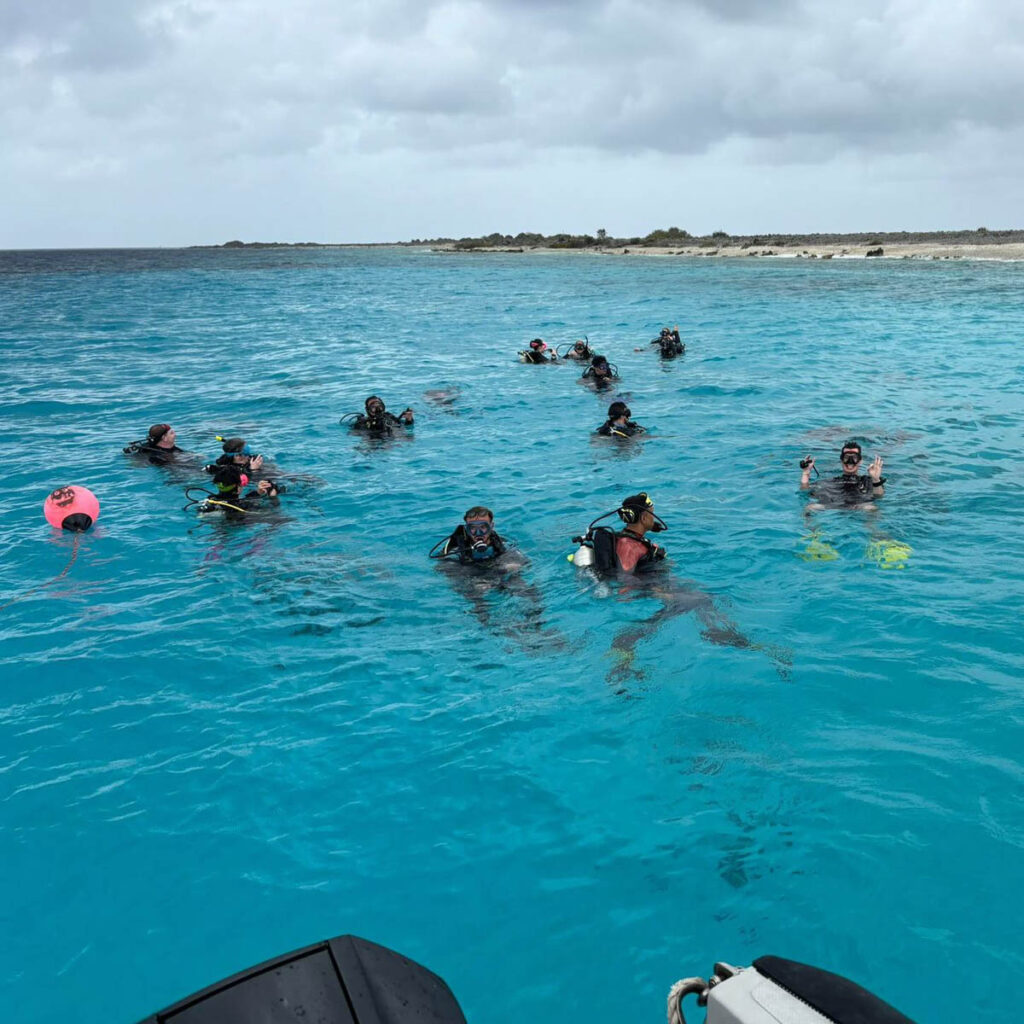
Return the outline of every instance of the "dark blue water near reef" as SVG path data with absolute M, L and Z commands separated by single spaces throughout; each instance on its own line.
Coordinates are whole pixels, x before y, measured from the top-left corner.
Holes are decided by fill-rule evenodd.
M 1024 982 L 1018 889 L 1024 839 L 1020 590 L 1022 266 L 1007 264 L 699 260 L 303 249 L 0 253 L 0 440 L 5 462 L 0 603 L 59 573 L 73 544 L 43 523 L 41 501 L 59 483 L 88 484 L 103 506 L 66 579 L 0 611 L 0 862 L 3 880 L 0 999 L 9 1020 L 93 1024 L 132 1020 L 246 964 L 349 930 L 417 957 L 449 980 L 473 1022 L 658 1020 L 672 980 L 771 951 L 855 976 L 920 1021 L 1013 1021 Z M 572 535 L 641 487 L 654 496 L 678 586 L 706 594 L 754 647 L 709 643 L 695 614 L 681 614 L 642 634 L 659 601 L 595 582 L 566 561 Z M 241 434 L 296 479 L 272 519 L 235 528 L 198 521 L 181 494 L 196 472 L 136 465 L 120 449 L 160 420 L 174 423 L 182 446 L 212 458 L 217 433 Z M 477 501 L 496 509 L 499 528 L 530 557 L 525 586 L 508 593 L 482 591 L 435 566 L 425 553 Z M 531 337 L 567 342 L 584 333 L 619 366 L 625 400 L 654 436 L 626 447 L 590 438 L 610 399 L 579 387 L 573 367 L 523 367 L 514 355 Z M 888 493 L 875 513 L 803 513 L 796 460 L 811 451 L 830 475 L 847 435 L 884 457 Z M 413 438 L 381 444 L 349 436 L 336 422 L 372 392 L 418 413 Z M 632 349 L 678 321 L 688 353 L 670 365 Z

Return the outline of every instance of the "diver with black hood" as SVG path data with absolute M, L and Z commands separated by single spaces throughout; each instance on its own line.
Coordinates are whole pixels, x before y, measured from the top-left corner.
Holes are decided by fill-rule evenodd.
M 397 416 L 387 411 L 385 404 L 379 396 L 371 395 L 365 401 L 363 414 L 352 413 L 341 418 L 340 423 L 349 425 L 352 430 L 363 432 L 374 437 L 383 437 L 390 436 L 396 427 L 411 428 L 414 423 L 414 412 L 409 406 Z
M 658 346 L 660 356 L 665 359 L 669 359 L 685 353 L 685 345 L 681 340 L 678 325 L 672 329 L 665 327 L 661 329 L 659 336 L 650 342 L 649 346 Z
M 630 419 L 631 411 L 625 402 L 617 401 L 611 404 L 608 409 L 606 422 L 594 432 L 599 435 L 621 438 L 627 438 L 646 433 L 646 429 Z
M 593 386 L 597 389 L 602 389 L 608 387 L 614 381 L 619 379 L 617 367 L 610 363 L 606 356 L 598 354 L 593 356 L 590 364 L 584 371 L 580 378 L 581 382 Z

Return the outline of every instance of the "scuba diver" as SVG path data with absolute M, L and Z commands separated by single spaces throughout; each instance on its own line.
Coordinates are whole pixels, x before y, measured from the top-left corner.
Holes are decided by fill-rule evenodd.
M 396 427 L 411 428 L 414 423 L 414 412 L 409 406 L 397 416 L 387 411 L 385 404 L 379 396 L 371 395 L 365 401 L 363 414 L 354 413 L 341 417 L 340 423 L 349 425 L 352 430 L 366 433 L 374 437 L 383 437 L 390 436 Z
M 211 474 L 216 474 L 218 470 L 226 466 L 234 466 L 248 476 L 254 475 L 262 469 L 264 461 L 262 454 L 254 453 L 243 437 L 225 438 L 217 434 L 215 439 L 222 442 L 222 453 L 215 461 L 203 467 L 205 471 Z
M 564 353 L 560 353 L 556 348 L 556 355 L 565 360 L 584 361 L 590 361 L 595 354 L 589 345 L 589 340 L 585 338 L 575 341 Z
M 123 449 L 124 454 L 144 457 L 151 465 L 168 465 L 178 460 L 178 455 L 191 454 L 176 446 L 176 432 L 170 424 L 162 423 L 151 426 L 145 439 L 133 442 Z
M 608 406 L 607 421 L 594 432 L 599 435 L 626 438 L 641 434 L 646 433 L 646 428 L 630 420 L 631 412 L 625 402 L 617 401 Z
M 870 466 L 866 475 L 857 474 L 862 462 L 862 448 L 856 440 L 849 440 L 843 444 L 840 452 L 841 474 L 829 480 L 817 483 L 812 487 L 809 479 L 812 470 L 819 476 L 813 457 L 807 456 L 800 462 L 801 474 L 800 490 L 809 490 L 817 501 L 808 508 L 839 508 L 871 505 L 875 500 L 884 497 L 885 478 L 881 474 L 883 463 L 880 456 L 876 456 Z
M 518 354 L 522 362 L 529 364 L 542 364 L 557 361 L 557 354 L 554 350 L 550 350 L 545 342 L 539 338 L 535 338 L 530 342 L 527 350 L 520 351 Z M 550 356 L 544 354 L 548 351 L 552 352 Z
M 710 642 L 725 646 L 763 650 L 769 655 L 780 675 L 787 679 L 791 655 L 780 648 L 753 643 L 717 609 L 709 595 L 673 580 L 663 570 L 666 557 L 665 549 L 648 539 L 646 533 L 667 531 L 668 525 L 655 513 L 653 501 L 645 491 L 624 498 L 619 507 L 594 519 L 583 536 L 572 538 L 580 547 L 568 558 L 578 567 L 588 569 L 602 576 L 636 577 L 635 583 L 624 579 L 620 595 L 626 599 L 655 598 L 662 601 L 662 607 L 647 619 L 627 625 L 612 639 L 611 652 L 615 661 L 607 676 L 608 682 L 621 681 L 629 676 L 642 677 L 643 673 L 632 668 L 639 640 L 652 635 L 663 622 L 693 611 L 702 627 L 701 636 Z M 597 524 L 615 515 L 626 525 L 618 533 L 610 526 Z
M 579 568 L 592 567 L 599 573 L 616 571 L 633 572 L 644 572 L 665 558 L 665 550 L 646 538 L 646 532 L 661 532 L 669 528 L 654 512 L 653 502 L 645 491 L 624 499 L 618 508 L 602 515 L 592 521 L 585 535 L 573 539 L 581 545 L 571 559 Z M 626 525 L 620 533 L 606 525 L 600 527 L 596 524 L 616 514 Z
M 221 513 L 227 521 L 242 521 L 250 514 L 271 505 L 275 507 L 278 503 L 278 496 L 285 491 L 285 487 L 267 479 L 259 481 L 255 489 L 243 494 L 241 490 L 249 484 L 249 478 L 237 465 L 225 464 L 218 467 L 213 476 L 213 482 L 217 489 L 216 494 L 194 486 L 186 488 L 185 493 L 189 501 L 185 510 L 197 505 L 196 511 L 200 514 Z M 193 498 L 191 492 L 198 490 L 205 498 Z
M 659 345 L 660 355 L 663 359 L 673 358 L 685 352 L 685 346 L 680 337 L 678 326 L 670 330 L 666 327 L 662 328 L 658 338 L 653 339 L 648 345 Z
M 884 497 L 886 478 L 881 475 L 883 460 L 876 455 L 865 474 L 857 473 L 863 461 L 862 448 L 857 441 L 851 439 L 843 444 L 840 452 L 841 474 L 827 480 L 821 479 L 812 456 L 808 455 L 800 461 L 801 475 L 800 490 L 809 491 L 813 500 L 805 506 L 804 512 L 808 525 L 807 544 L 797 555 L 805 561 L 834 561 L 841 558 L 840 553 L 824 534 L 822 528 L 813 524 L 812 513 L 828 510 L 859 510 L 873 513 L 876 509 L 875 501 Z M 864 557 L 882 569 L 904 569 L 913 551 L 909 544 L 896 540 L 882 532 L 873 521 L 869 527 L 871 538 L 864 551 Z M 812 470 L 817 476 L 816 482 L 812 484 L 809 477 Z
M 591 363 L 584 371 L 580 379 L 584 383 L 592 385 L 598 389 L 606 388 L 614 381 L 619 379 L 617 367 L 610 363 L 606 357 L 598 354 L 593 356 Z
M 493 528 L 494 519 L 492 511 L 482 506 L 475 506 L 464 514 L 464 523 L 457 526 L 449 537 L 435 545 L 429 554 L 431 558 L 442 559 L 455 554 L 462 565 L 495 560 L 506 552 L 507 548 L 503 540 Z
M 544 627 L 542 597 L 538 588 L 524 579 L 521 572 L 530 562 L 519 549 L 504 540 L 494 528 L 494 517 L 491 510 L 483 506 L 474 506 L 465 513 L 463 522 L 447 537 L 435 544 L 429 553 L 447 571 L 455 586 L 470 603 L 474 615 L 483 626 L 512 641 L 528 652 L 565 646 L 565 640 L 556 631 Z M 509 602 L 503 600 L 500 617 L 491 606 L 502 597 L 517 601 L 518 614 L 508 615 Z

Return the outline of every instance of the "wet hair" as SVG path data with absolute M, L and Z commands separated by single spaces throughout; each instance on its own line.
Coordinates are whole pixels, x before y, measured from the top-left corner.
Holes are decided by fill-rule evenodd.
M 621 507 L 634 509 L 640 512 L 649 511 L 653 513 L 653 502 L 645 491 L 625 498 L 621 503 Z
M 246 443 L 244 438 L 237 437 L 225 439 L 223 442 L 222 449 L 225 454 L 234 455 L 242 453 Z
M 855 440 L 852 439 L 845 442 L 842 447 L 840 453 L 840 457 L 848 451 L 855 451 L 858 455 L 862 455 L 862 449 L 860 444 Z
M 164 423 L 152 425 L 149 429 L 148 434 L 148 441 L 154 443 L 160 442 L 172 428 L 170 424 Z
M 465 521 L 478 518 L 486 518 L 493 522 L 494 518 L 493 512 L 488 508 L 481 506 L 474 506 L 467 511 L 463 517 Z
M 374 402 L 379 403 L 382 411 L 386 409 L 385 403 L 383 401 L 378 395 L 371 395 L 364 401 L 364 410 L 369 411 L 370 404 Z
M 621 401 L 616 401 L 609 406 L 607 415 L 609 420 L 613 420 L 621 416 L 630 416 L 630 411 L 627 404 Z
M 596 367 L 609 365 L 607 357 L 603 355 L 594 355 L 591 362 L 591 366 Z
M 539 349 L 545 347 L 545 344 L 543 340 L 539 338 L 535 338 L 529 343 L 529 347 L 535 349 Z

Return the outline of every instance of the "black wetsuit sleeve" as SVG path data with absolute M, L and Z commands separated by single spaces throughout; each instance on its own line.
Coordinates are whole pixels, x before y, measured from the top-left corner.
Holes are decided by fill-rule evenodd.
M 140 453 L 144 454 L 150 464 L 155 465 L 167 465 L 175 460 L 176 453 L 180 453 L 182 450 L 176 446 L 169 449 L 146 445 L 140 449 Z
M 465 545 L 459 543 L 464 534 L 464 527 L 460 525 L 456 527 L 448 538 L 442 550 L 442 555 L 444 556 L 459 551 Z
M 596 433 L 603 436 L 610 436 L 612 431 L 611 425 L 607 422 L 597 428 Z

